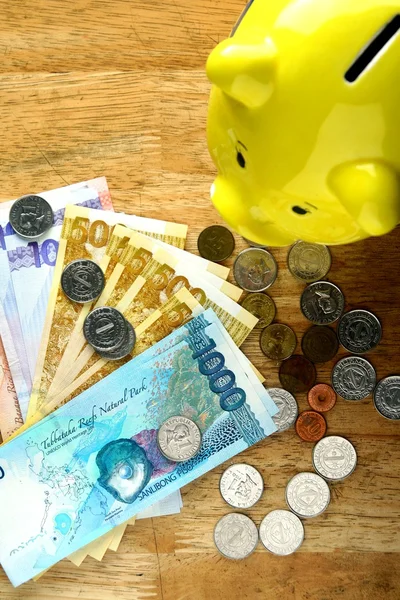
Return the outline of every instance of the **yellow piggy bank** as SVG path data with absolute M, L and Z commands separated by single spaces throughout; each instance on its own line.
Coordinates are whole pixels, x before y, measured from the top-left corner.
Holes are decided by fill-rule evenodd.
M 248 4 L 229 38 L 221 42 L 212 52 L 207 61 L 207 76 L 213 84 L 210 99 L 208 125 L 208 146 L 219 173 L 211 189 L 212 201 L 223 217 L 241 236 L 260 244 L 284 246 L 298 239 L 329 244 L 347 243 L 388 232 L 400 222 L 400 0 L 252 0 Z

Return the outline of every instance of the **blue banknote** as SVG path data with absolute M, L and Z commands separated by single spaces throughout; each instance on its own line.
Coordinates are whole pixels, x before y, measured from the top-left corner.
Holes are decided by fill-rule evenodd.
M 181 487 L 274 432 L 276 428 L 264 402 L 247 376 L 236 354 L 222 333 L 215 315 L 209 321 L 202 313 L 182 328 L 185 332 L 182 341 L 150 359 L 134 359 L 19 436 L 0 448 L 0 504 L 2 511 L 0 522 L 0 562 L 14 585 L 19 585 Z M 157 430 L 164 421 L 173 415 L 184 415 L 196 422 L 202 433 L 202 443 L 199 454 L 184 463 L 172 463 L 160 453 L 157 443 Z M 185 443 L 183 432 L 171 432 L 172 443 Z

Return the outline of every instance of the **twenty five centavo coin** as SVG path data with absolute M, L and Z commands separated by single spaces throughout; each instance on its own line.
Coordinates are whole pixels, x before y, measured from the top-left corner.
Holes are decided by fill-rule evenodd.
M 301 344 L 304 355 L 314 363 L 323 363 L 331 360 L 337 353 L 339 346 L 338 340 L 335 331 L 331 328 L 327 326 L 322 326 L 314 325 L 306 331 L 306 332 L 303 336 Z
M 327 281 L 318 281 L 307 286 L 301 295 L 300 306 L 305 317 L 315 324 L 322 325 L 332 323 L 338 319 L 343 312 L 344 306 L 344 296 L 340 289 L 332 283 Z
M 365 310 L 351 310 L 343 315 L 338 325 L 338 334 L 339 340 L 343 347 L 352 353 L 361 354 L 367 352 L 377 346 L 381 339 L 382 335 L 382 329 L 379 319 L 372 313 Z
M 271 286 L 275 281 L 277 276 L 277 264 L 273 256 L 266 249 L 253 248 L 249 248 L 242 251 L 236 258 L 233 269 L 235 279 L 238 285 L 243 289 L 250 292 L 260 292 L 265 290 Z
M 283 388 L 294 394 L 299 393 L 306 392 L 313 387 L 316 381 L 316 373 L 315 366 L 306 358 L 300 355 L 293 355 L 281 364 L 279 372 L 279 378 Z
M 111 352 L 117 349 L 124 343 L 126 335 L 128 329 L 126 320 L 122 314 L 117 309 L 106 306 L 96 308 L 90 312 L 85 319 L 83 327 L 83 333 L 88 343 L 98 352 Z
M 327 384 L 316 384 L 308 393 L 308 401 L 310 405 L 315 411 L 320 412 L 326 412 L 332 409 L 336 402 L 336 394 L 332 387 Z
M 262 329 L 271 324 L 275 316 L 276 310 L 274 302 L 267 294 L 261 293 L 249 293 L 244 299 L 241 304 L 246 310 L 258 318 L 259 320 L 254 329 Z
M 337 362 L 332 371 L 332 385 L 337 394 L 346 400 L 361 400 L 368 397 L 374 389 L 376 382 L 376 373 L 374 368 L 370 362 L 361 357 L 354 356 L 350 356 L 341 359 Z
M 290 271 L 295 278 L 308 283 L 317 281 L 323 279 L 329 271 L 331 264 L 331 255 L 329 249 L 323 245 L 300 241 L 293 245 L 288 254 L 288 266 Z
M 202 438 L 200 430 L 196 423 L 190 419 L 180 415 L 168 418 L 160 427 L 157 434 L 157 440 L 158 446 L 162 454 L 168 459 L 175 462 L 184 462 L 194 457 L 200 450 Z
M 313 411 L 304 411 L 297 417 L 295 428 L 297 433 L 302 440 L 309 442 L 315 442 L 321 439 L 325 435 L 327 427 L 325 419 L 320 413 Z
M 314 447 L 312 457 L 314 467 L 318 474 L 327 479 L 332 481 L 336 481 L 344 479 L 350 475 L 355 469 L 357 462 L 357 455 L 353 445 L 346 439 L 340 436 L 328 436 L 319 441 Z
M 285 360 L 292 355 L 296 347 L 297 341 L 294 331 L 286 325 L 282 324 L 271 324 L 262 331 L 260 337 L 260 346 L 263 353 L 272 360 L 279 361 Z
M 267 390 L 277 407 L 279 412 L 275 415 L 272 418 L 277 427 L 277 431 L 281 432 L 291 427 L 295 422 L 298 415 L 298 406 L 296 401 L 292 394 L 286 390 L 281 388 L 270 388 Z
M 258 531 L 256 526 L 252 520 L 244 514 L 238 513 L 231 513 L 222 517 L 215 526 L 214 533 L 214 542 L 216 547 L 221 554 L 227 558 L 232 559 L 243 559 L 249 556 L 256 548 L 258 541 Z
M 302 518 L 309 518 L 318 516 L 326 510 L 330 502 L 330 492 L 329 487 L 325 480 L 317 474 L 308 472 L 302 472 L 294 476 L 288 483 L 286 489 L 286 501 L 290 509 L 297 515 Z
M 400 420 L 400 376 L 394 375 L 395 376 L 390 376 L 383 379 L 378 383 L 374 391 L 374 404 L 377 411 L 385 418 L 393 420 Z
M 258 470 L 250 465 L 244 463 L 240 463 L 229 466 L 222 475 L 220 481 L 220 491 L 223 498 L 229 505 L 235 508 L 242 508 L 247 509 L 253 506 L 261 497 L 263 492 L 264 486 L 262 477 Z
M 302 544 L 304 537 L 304 528 L 302 523 L 298 517 L 290 511 L 284 510 L 273 510 L 265 516 L 260 525 L 259 531 L 261 541 L 265 548 L 274 554 L 282 556 L 291 554 L 297 550 Z
M 16 233 L 20 236 L 29 239 L 34 239 L 38 238 L 52 226 L 54 217 L 52 208 L 48 202 L 42 197 L 35 195 L 27 195 L 20 198 L 14 202 L 11 208 L 9 217 L 10 223 Z
M 98 298 L 103 290 L 105 283 L 104 273 L 98 264 L 93 261 L 86 259 L 78 259 L 70 263 L 65 267 L 61 277 L 61 286 L 66 296 L 71 300 L 78 303 L 85 303 L 90 302 Z
M 215 225 L 208 227 L 201 232 L 198 239 L 198 249 L 201 256 L 206 259 L 211 261 L 218 262 L 224 261 L 232 255 L 235 247 L 235 242 L 233 234 L 225 227 L 220 225 Z

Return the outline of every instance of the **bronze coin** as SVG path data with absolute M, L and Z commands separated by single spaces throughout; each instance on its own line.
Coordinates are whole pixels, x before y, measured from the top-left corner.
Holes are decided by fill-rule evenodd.
M 300 355 L 293 355 L 281 364 L 279 372 L 279 377 L 282 387 L 293 394 L 305 392 L 312 388 L 316 381 L 316 370 L 314 365 L 306 358 Z
M 303 411 L 296 420 L 295 428 L 297 433 L 302 440 L 310 442 L 317 442 L 325 435 L 327 427 L 324 417 L 320 413 L 313 411 Z
M 261 332 L 260 339 L 260 346 L 263 353 L 272 360 L 279 361 L 285 360 L 291 356 L 296 348 L 297 340 L 295 334 L 291 328 L 283 324 L 272 324 L 267 327 Z
M 244 299 L 241 304 L 243 308 L 244 308 L 259 319 L 258 323 L 256 324 L 255 329 L 263 329 L 272 323 L 275 316 L 276 310 L 274 302 L 267 294 L 261 293 L 249 293 Z
M 321 326 L 315 325 L 308 329 L 306 333 L 303 336 L 301 346 L 302 344 L 302 350 L 305 356 L 314 363 L 322 363 L 327 362 L 333 358 L 337 353 L 339 347 L 339 343 L 335 331 L 331 328 L 327 326 Z
M 213 225 L 205 229 L 200 233 L 197 244 L 200 255 L 204 258 L 211 261 L 218 262 L 224 261 L 232 255 L 235 247 L 235 242 L 233 234 L 226 227 L 218 225 Z
M 332 409 L 336 402 L 337 397 L 335 392 L 331 386 L 326 384 L 316 384 L 308 393 L 308 401 L 310 405 L 315 411 L 322 412 L 326 412 Z

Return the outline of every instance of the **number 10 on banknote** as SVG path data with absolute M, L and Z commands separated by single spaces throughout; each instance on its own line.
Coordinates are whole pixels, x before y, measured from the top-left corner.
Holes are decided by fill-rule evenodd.
M 276 429 L 264 402 L 246 375 L 237 355 L 240 351 L 228 344 L 222 325 L 211 309 L 185 324 L 181 341 L 175 332 L 176 344 L 169 348 L 168 337 L 158 343 L 165 352 L 156 355 L 157 346 L 152 347 L 4 446 L 0 450 L 0 504 L 2 511 L 0 522 L 0 562 L 14 585 L 19 585 L 179 488 L 272 433 Z M 199 453 L 189 461 L 182 463 L 171 462 L 162 455 L 157 446 L 157 430 L 170 416 L 184 415 L 196 423 L 203 435 Z M 171 440 L 179 441 L 184 432 L 170 431 Z

